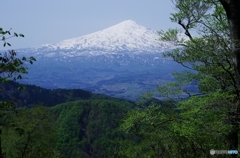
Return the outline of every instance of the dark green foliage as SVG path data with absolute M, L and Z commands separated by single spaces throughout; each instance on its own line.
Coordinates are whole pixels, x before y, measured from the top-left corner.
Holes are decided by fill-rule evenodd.
M 21 34 L 16 34 L 18 33 L 14 32 L 13 36 L 10 31 L 12 30 L 12 29 L 5 31 L 4 32 L 3 28 L 0 28 L 0 37 L 1 39 L 0 40 L 3 41 L 3 45 L 5 48 L 6 45 L 10 46 L 12 45 L 5 40 L 12 38 L 13 37 L 24 37 L 24 35 L 20 33 Z
M 57 89 L 51 90 L 32 85 L 24 85 L 14 82 L 7 82 L 9 83 L 0 84 L 0 86 L 2 93 L 0 93 L 0 100 L 9 100 L 14 98 L 16 100 L 19 107 L 24 106 L 30 106 L 37 103 L 41 104 L 45 106 L 53 106 L 60 103 L 78 100 L 86 100 L 91 98 L 94 99 L 107 99 L 111 100 L 115 98 L 100 94 L 95 94 L 88 91 L 83 90 L 79 89 L 68 89 L 70 90 L 62 89 Z M 24 87 L 23 89 L 19 90 L 16 89 L 19 87 Z M 116 99 L 118 98 L 114 99 L 120 101 L 124 99 Z
M 39 106 L 34 108 L 28 109 L 26 108 L 17 110 L 17 113 L 13 113 L 9 114 L 8 122 L 7 126 L 1 126 L 2 134 L 2 144 L 3 152 L 7 157 L 12 158 L 27 158 L 31 157 L 46 158 L 46 157 L 51 158 L 55 158 L 57 153 L 54 149 L 56 140 L 56 131 L 54 125 L 55 118 L 53 114 L 48 111 L 45 107 Z
M 126 101 L 121 102 L 117 101 L 101 99 L 96 99 L 94 100 L 90 100 L 70 102 L 62 104 L 57 105 L 51 108 L 54 113 L 58 116 L 57 122 L 58 132 L 59 138 L 56 146 L 59 152 L 64 156 L 70 158 L 81 157 L 85 158 L 104 157 L 117 157 L 118 153 L 117 154 L 118 141 L 116 141 L 124 136 L 123 133 L 118 131 L 117 129 L 119 125 L 120 121 L 126 113 L 134 105 Z
M 28 73 L 28 69 L 26 65 L 28 63 L 32 64 L 32 63 L 37 60 L 33 57 L 32 56 L 28 58 L 24 57 L 22 59 L 17 57 L 17 53 L 13 50 L 9 50 L 8 52 L 1 52 L 0 55 L 0 83 L 1 85 L 12 80 L 22 79 L 22 76 L 20 75 Z M 14 35 L 11 35 L 10 31 L 11 29 L 7 31 L 4 31 L 1 27 L 0 29 L 0 37 L 2 37 L 2 39 L 0 41 L 3 41 L 4 42 L 3 46 L 5 47 L 6 45 L 11 46 L 6 40 L 13 37 L 19 37 L 17 36 L 23 37 L 25 37 L 21 34 L 14 33 Z M 12 101 L 12 98 L 1 100 L 1 98 L 0 97 L 0 102 L 1 112 L 4 113 L 3 111 L 6 110 L 12 110 L 15 108 L 14 105 L 15 103 L 13 99 Z M 3 92 L 0 87 L 0 94 L 4 94 L 4 92 Z M 15 88 L 18 89 L 19 89 L 19 87 Z M 7 95 L 11 96 L 8 94 L 7 94 Z M 2 118 L 1 116 L 0 119 Z
M 27 63 L 33 64 L 33 62 L 37 60 L 33 57 L 25 58 L 27 57 L 19 58 L 17 57 L 17 53 L 13 50 L 9 50 L 8 52 L 1 52 L 0 55 L 0 84 L 5 83 L 11 80 L 23 79 L 22 78 L 22 74 L 26 74 L 28 73 L 28 69 L 26 65 Z M 0 158 L 3 158 L 4 156 L 2 148 L 2 127 L 8 125 L 7 122 L 8 117 L 9 113 L 10 113 L 15 110 L 16 106 L 15 107 L 16 103 L 12 98 L 9 100 L 0 100 L 0 151 Z M 12 29 L 5 31 L 1 28 L 0 29 L 0 40 L 1 42 L 2 40 L 4 48 L 7 44 L 7 46 L 11 46 L 11 44 L 7 42 L 7 39 L 14 37 L 24 37 L 24 35 L 15 33 L 12 36 L 10 30 Z M 2 94 L 3 92 L 0 91 Z M 20 87 L 16 88 L 19 89 L 19 88 Z

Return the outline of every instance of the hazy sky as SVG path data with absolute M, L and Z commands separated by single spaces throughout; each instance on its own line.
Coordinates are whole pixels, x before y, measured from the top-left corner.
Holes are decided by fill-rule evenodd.
M 1 2 L 1 7 L 0 12 L 1 18 L 0 27 L 4 28 L 5 30 L 11 28 L 13 32 L 21 33 L 25 34 L 25 38 L 16 38 L 8 40 L 12 44 L 12 48 L 22 48 L 41 45 L 42 44 L 51 43 L 84 35 L 98 31 L 126 20 L 133 20 L 139 24 L 155 30 L 166 30 L 169 28 L 175 28 L 177 25 L 171 22 L 169 18 L 171 13 L 175 11 L 171 0 L 21 0 L 6 0 Z M 0 49 L 4 49 L 1 46 Z

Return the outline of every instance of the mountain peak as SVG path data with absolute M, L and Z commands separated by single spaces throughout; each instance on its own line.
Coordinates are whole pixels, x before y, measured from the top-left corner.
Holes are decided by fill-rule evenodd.
M 119 26 L 126 27 L 139 26 L 135 21 L 131 20 L 126 20 L 124 21 L 119 23 L 113 26 Z
M 122 22 L 121 22 L 117 24 L 103 30 L 101 31 L 108 32 L 112 32 L 110 33 L 116 32 L 120 32 L 122 34 L 130 34 L 128 33 L 132 34 L 138 32 L 136 31 L 145 32 L 147 29 L 146 28 L 142 26 L 137 24 L 135 21 L 131 20 L 127 20 Z
M 49 44 L 43 45 L 37 48 L 38 49 L 45 48 L 43 49 L 53 50 L 60 49 L 65 50 L 69 50 L 77 52 L 81 54 L 88 54 L 92 52 L 93 54 L 110 53 L 115 53 L 119 51 L 123 51 L 130 52 L 132 51 L 137 52 L 161 52 L 173 46 L 170 43 L 157 40 L 159 37 L 156 31 L 147 28 L 143 26 L 139 25 L 133 20 L 127 20 L 122 22 L 102 30 L 83 36 L 71 39 L 61 41 L 53 44 Z

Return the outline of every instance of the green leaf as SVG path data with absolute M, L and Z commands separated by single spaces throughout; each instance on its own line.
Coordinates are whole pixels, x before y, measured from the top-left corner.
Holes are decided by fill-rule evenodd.
M 26 87 L 21 85 L 21 86 L 18 87 L 18 90 L 22 90 L 26 88 Z
M 24 37 L 24 35 L 23 34 L 19 34 L 20 37 Z
M 19 75 L 18 74 L 17 79 L 22 79 L 22 77 L 23 76 Z
M 31 60 L 36 61 L 36 59 L 35 58 L 31 56 L 30 59 Z
M 14 36 L 18 37 L 18 34 L 14 32 Z

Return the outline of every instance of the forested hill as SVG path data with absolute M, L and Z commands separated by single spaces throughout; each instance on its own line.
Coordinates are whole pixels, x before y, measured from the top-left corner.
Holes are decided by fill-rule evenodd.
M 65 89 L 50 90 L 27 84 L 23 90 L 17 90 L 17 87 L 22 86 L 17 83 L 12 82 L 5 84 L 1 84 L 1 100 L 15 97 L 15 101 L 18 101 L 20 106 L 27 106 L 32 108 L 17 108 L 16 113 L 12 112 L 9 112 L 5 115 L 7 122 L 3 119 L 1 121 L 5 124 L 0 128 L 2 132 L 1 134 L 2 148 L 3 154 L 7 157 L 20 157 L 25 158 L 29 157 L 36 158 L 36 157 L 43 158 L 80 158 L 119 157 L 119 150 L 121 141 L 131 137 L 118 129 L 118 128 L 126 114 L 133 109 L 136 105 L 132 102 L 99 94 L 94 94 L 90 92 L 78 89 L 74 90 L 63 90 Z M 40 106 L 40 103 L 45 106 Z
M 132 107 L 134 105 L 129 103 L 103 99 L 96 99 L 94 100 L 86 100 L 70 102 L 59 104 L 55 106 L 51 107 L 51 110 L 56 117 L 56 123 L 55 121 L 57 140 L 54 146 L 57 150 L 60 155 L 67 158 L 91 158 L 110 157 L 112 158 L 119 157 L 118 151 L 120 146 L 120 140 L 126 139 L 126 135 L 124 132 L 117 130 L 123 118 Z
M 20 84 L 16 82 L 9 82 L 7 83 L 0 83 L 0 100 L 4 101 L 4 100 L 8 101 L 9 100 L 15 100 L 15 101 L 19 107 L 24 106 L 30 106 L 36 104 L 41 104 L 45 106 L 53 106 L 57 104 L 72 101 L 79 100 L 98 99 L 102 99 L 123 101 L 123 99 L 115 98 L 105 95 L 100 94 L 96 94 L 91 92 L 79 89 L 53 89 L 53 90 L 42 88 L 38 86 L 32 85 L 26 85 Z M 19 89 L 18 91 L 19 87 L 23 87 L 20 91 Z

